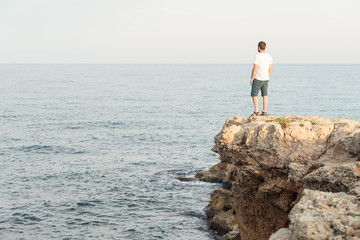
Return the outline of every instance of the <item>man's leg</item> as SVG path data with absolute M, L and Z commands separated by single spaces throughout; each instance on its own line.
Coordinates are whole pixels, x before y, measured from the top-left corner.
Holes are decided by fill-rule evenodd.
M 253 112 L 257 112 L 255 113 L 259 112 L 258 105 L 258 97 L 256 96 L 254 97 L 252 97 L 255 111 Z
M 261 82 L 255 79 L 254 80 L 252 86 L 251 92 L 251 96 L 253 101 L 255 111 L 253 112 L 257 113 L 259 112 L 258 105 L 258 93 L 260 89 L 261 85 L 260 84 Z
M 263 96 L 263 112 L 266 112 L 268 101 L 268 96 Z
M 263 99 L 263 112 L 266 112 L 268 103 L 268 82 L 270 81 L 264 81 L 262 87 L 261 86 L 261 91 Z

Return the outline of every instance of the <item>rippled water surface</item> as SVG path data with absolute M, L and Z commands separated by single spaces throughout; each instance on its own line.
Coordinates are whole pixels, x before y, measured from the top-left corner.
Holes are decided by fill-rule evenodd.
M 249 79 L 251 65 L 0 65 L 0 239 L 213 239 L 214 235 L 208 231 L 204 208 L 207 204 L 212 189 L 220 185 L 200 182 L 182 182 L 176 179 L 181 176 L 192 177 L 197 171 L 206 169 L 218 162 L 217 155 L 210 151 L 215 136 L 229 116 L 249 116 L 253 110 L 251 105 Z M 360 65 L 274 65 L 274 73 L 269 85 L 269 105 L 268 112 L 272 115 L 315 115 L 331 118 L 345 118 L 360 121 L 360 106 L 356 87 L 360 79 Z

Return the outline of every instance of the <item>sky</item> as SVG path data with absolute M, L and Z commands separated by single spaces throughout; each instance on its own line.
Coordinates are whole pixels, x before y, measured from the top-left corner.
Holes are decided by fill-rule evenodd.
M 267 42 L 267 51 L 274 57 L 274 63 L 329 64 L 360 64 L 360 0 L 354 0 L 270 0 L 142 0 L 0 0 L 0 63 L 115 63 L 196 64 L 251 64 L 257 51 L 257 42 L 263 41 Z

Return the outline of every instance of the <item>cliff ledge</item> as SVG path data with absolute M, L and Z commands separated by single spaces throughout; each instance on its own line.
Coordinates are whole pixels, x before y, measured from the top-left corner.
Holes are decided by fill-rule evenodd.
M 207 172 L 200 173 L 196 176 L 202 180 L 223 182 L 232 185 L 232 191 L 224 190 L 223 196 L 231 196 L 234 202 L 225 204 L 221 211 L 217 199 L 225 199 L 221 195 L 221 190 L 217 189 L 213 195 L 207 211 L 213 219 L 216 211 L 232 213 L 233 217 L 236 221 L 236 227 L 222 233 L 232 232 L 234 238 L 240 238 L 233 233 L 238 230 L 242 240 L 285 239 L 360 239 L 360 207 L 358 197 L 360 197 L 360 123 L 349 120 L 331 120 L 318 117 L 269 117 L 252 118 L 232 117 L 228 119 L 220 132 L 215 136 L 215 145 L 212 150 L 220 155 L 221 162 Z M 211 218 L 212 224 L 218 227 Z

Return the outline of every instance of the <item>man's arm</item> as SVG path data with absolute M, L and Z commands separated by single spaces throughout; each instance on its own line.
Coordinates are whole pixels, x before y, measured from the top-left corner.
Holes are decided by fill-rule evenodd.
M 252 85 L 256 71 L 259 65 L 258 64 L 254 64 L 252 71 L 251 80 L 250 81 L 250 85 Z
M 269 78 L 271 76 L 273 69 L 273 64 L 270 64 L 269 67 Z

